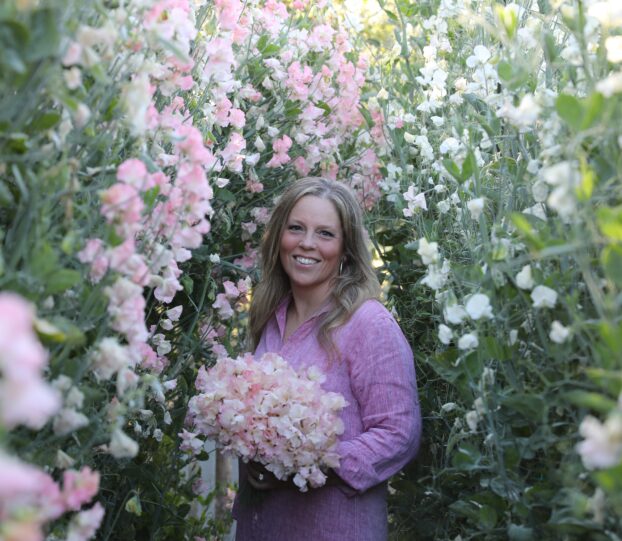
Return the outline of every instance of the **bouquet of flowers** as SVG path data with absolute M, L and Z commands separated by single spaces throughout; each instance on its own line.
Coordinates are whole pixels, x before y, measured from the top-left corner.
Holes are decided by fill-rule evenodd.
M 326 377 L 314 366 L 298 373 L 279 355 L 267 352 L 258 361 L 250 353 L 235 359 L 221 357 L 211 369 L 201 368 L 195 385 L 201 393 L 190 400 L 189 410 L 194 420 L 195 430 L 214 440 L 223 451 L 233 453 L 245 461 L 259 461 L 281 481 L 293 475 L 293 482 L 304 492 L 308 486 L 319 487 L 325 483 L 326 477 L 322 469 L 338 466 L 339 458 L 335 451 L 337 439 L 344 429 L 339 413 L 347 404 L 342 395 L 322 390 L 321 385 Z

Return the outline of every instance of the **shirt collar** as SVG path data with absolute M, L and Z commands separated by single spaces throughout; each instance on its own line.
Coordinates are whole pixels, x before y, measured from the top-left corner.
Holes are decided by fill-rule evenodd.
M 281 338 L 284 336 L 288 308 L 292 300 L 292 296 L 290 292 L 279 303 L 275 311 L 275 315 Z M 307 321 L 310 321 L 327 312 L 334 306 L 334 301 L 331 296 Z

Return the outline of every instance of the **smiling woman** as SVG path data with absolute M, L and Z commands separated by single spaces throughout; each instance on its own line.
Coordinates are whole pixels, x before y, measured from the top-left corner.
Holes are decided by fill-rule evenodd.
M 326 485 L 303 493 L 290 481 L 280 481 L 258 463 L 240 464 L 240 494 L 253 490 L 262 492 L 262 498 L 237 499 L 233 510 L 237 522 L 236 537 L 237 541 L 284 539 L 300 541 L 383 541 L 387 538 L 386 480 L 415 456 L 419 443 L 421 424 L 412 353 L 408 344 L 394 318 L 377 300 L 379 288 L 366 244 L 362 213 L 355 196 L 345 184 L 311 176 L 296 182 L 282 195 L 271 216 L 262 243 L 261 279 L 254 292 L 250 311 L 251 333 L 256 357 L 271 352 L 280 355 L 297 371 L 315 366 L 327 376 L 322 389 L 342 395 L 347 404 L 341 414 L 344 430 L 337 448 L 339 467 L 328 471 Z

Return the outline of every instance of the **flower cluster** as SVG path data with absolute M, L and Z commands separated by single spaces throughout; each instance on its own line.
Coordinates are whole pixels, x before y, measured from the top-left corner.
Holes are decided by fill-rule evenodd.
M 283 480 L 292 475 L 294 483 L 304 492 L 308 485 L 317 488 L 326 482 L 322 468 L 338 467 L 338 456 L 335 451 L 338 436 L 343 433 L 343 424 L 338 415 L 347 404 L 340 394 L 321 390 L 324 375 L 314 366 L 298 373 L 277 354 L 267 353 L 258 360 L 249 354 L 234 359 L 222 358 L 209 370 L 201 368 L 195 384 L 200 394 L 192 398 L 189 405 L 195 431 L 215 440 L 220 448 L 241 457 L 245 461 L 259 461 L 278 478 Z

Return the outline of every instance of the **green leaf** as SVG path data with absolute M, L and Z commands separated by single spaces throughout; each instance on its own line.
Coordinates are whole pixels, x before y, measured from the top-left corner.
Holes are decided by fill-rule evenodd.
M 257 42 L 257 49 L 261 52 L 264 50 L 268 43 L 268 36 L 269 35 L 265 34 L 261 36 Z
M 617 241 L 622 241 L 622 206 L 616 207 L 603 207 L 597 210 L 597 222 L 600 229 L 603 234 L 610 239 Z
M 318 108 L 319 108 L 323 109 L 325 113 L 324 112 L 324 116 L 325 116 L 329 115 L 332 111 L 331 107 L 325 102 L 324 101 L 320 101 L 315 104 Z
M 573 390 L 563 394 L 562 398 L 571 403 L 579 407 L 597 411 L 601 413 L 608 413 L 617 407 L 617 402 L 599 393 L 591 392 L 580 390 Z
M 30 61 L 36 61 L 57 55 L 60 42 L 60 34 L 58 30 L 59 26 L 56 19 L 56 13 L 53 9 L 45 8 L 33 12 L 30 21 L 31 37 L 29 45 L 25 52 L 26 59 Z
M 194 287 L 194 281 L 187 275 L 185 274 L 181 276 L 180 280 L 181 284 L 183 287 L 185 292 L 189 295 L 191 295 Z
M 60 293 L 72 287 L 81 281 L 81 273 L 72 269 L 58 269 L 49 275 L 45 284 L 46 293 L 51 294 L 55 294 Z
M 38 131 L 42 131 L 50 129 L 54 126 L 59 122 L 61 118 L 61 114 L 56 111 L 47 111 L 33 120 L 29 127 L 34 130 Z
M 465 181 L 469 179 L 477 170 L 477 164 L 475 156 L 473 152 L 469 150 L 466 158 L 463 163 L 462 167 L 461 176 L 462 180 Z
M 595 171 L 590 168 L 585 158 L 582 156 L 580 160 L 581 181 L 579 185 L 576 189 L 577 198 L 581 201 L 586 201 L 591 198 L 597 178 Z
M 521 234 L 528 240 L 529 240 L 533 247 L 540 250 L 545 246 L 544 242 L 538 237 L 537 233 L 525 215 L 515 212 L 510 215 L 511 221 Z
M 622 289 L 622 246 L 618 245 L 611 245 L 604 248 L 601 254 L 601 263 L 607 277 L 620 289 Z
M 479 508 L 478 515 L 478 522 L 485 530 L 489 530 L 495 527 L 498 519 L 498 515 L 494 508 L 487 505 L 483 505 Z
M 590 379 L 592 381 L 599 386 L 609 394 L 613 396 L 619 396 L 622 391 L 622 371 L 607 370 L 600 368 L 586 368 L 586 374 Z
M 622 463 L 617 466 L 610 468 L 601 470 L 594 473 L 593 476 L 604 491 L 610 494 L 615 494 L 619 495 L 622 491 Z
M 160 192 L 160 187 L 157 185 L 142 193 L 142 197 L 147 209 L 152 209 Z
M 44 279 L 56 269 L 58 265 L 58 255 L 47 242 L 40 245 L 35 249 L 30 261 L 31 273 L 37 278 Z
M 508 82 L 513 79 L 513 69 L 511 64 L 504 60 L 498 63 L 497 67 L 497 71 L 499 76 L 503 81 Z
M 581 129 L 584 117 L 584 111 L 581 102 L 574 96 L 566 94 L 560 94 L 557 99 L 555 104 L 556 110 L 559 115 L 573 130 L 578 131 Z
M 85 344 L 86 337 L 79 327 L 69 320 L 61 316 L 54 316 L 51 320 L 41 319 L 35 319 L 34 326 L 37 333 L 40 338 L 48 342 L 58 343 L 62 343 L 79 346 Z
M 581 129 L 586 129 L 592 126 L 595 121 L 601 116 L 604 106 L 605 101 L 603 95 L 598 92 L 594 92 L 582 101 L 584 115 L 581 127 Z
M 362 115 L 365 120 L 367 127 L 371 129 L 373 127 L 374 123 L 372 118 L 371 115 L 368 110 L 361 106 L 360 108 L 359 106 L 359 111 Z
M 398 22 L 399 20 L 397 16 L 391 11 L 387 9 L 384 9 L 384 11 L 387 15 L 389 19 L 395 22 Z
M 457 180 L 461 183 L 463 181 L 462 177 L 462 173 L 460 169 L 456 163 L 452 160 L 446 157 L 443 161 L 443 165 L 448 172 Z
M 557 45 L 556 39 L 552 33 L 547 31 L 544 35 L 544 47 L 543 47 L 548 63 L 553 62 L 557 57 L 559 53 L 559 49 Z
M 480 469 L 481 465 L 480 464 L 481 455 L 477 447 L 468 443 L 461 443 L 452 457 L 452 465 L 460 470 L 469 471 L 476 469 Z
M 545 416 L 547 409 L 546 402 L 540 395 L 528 393 L 518 393 L 503 397 L 500 401 L 502 405 L 512 411 L 520 413 L 524 417 L 534 422 L 540 422 Z

